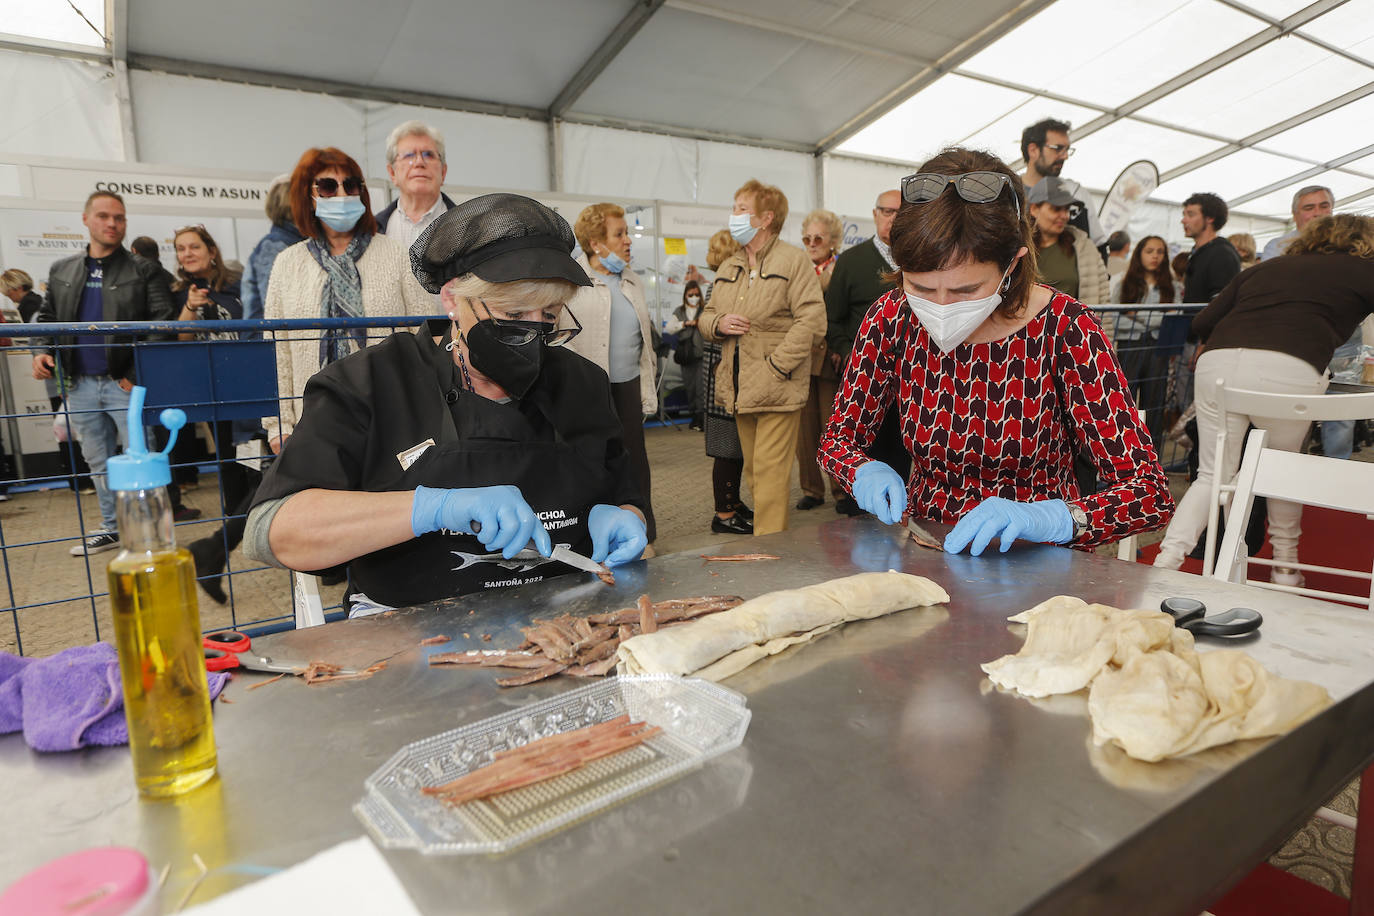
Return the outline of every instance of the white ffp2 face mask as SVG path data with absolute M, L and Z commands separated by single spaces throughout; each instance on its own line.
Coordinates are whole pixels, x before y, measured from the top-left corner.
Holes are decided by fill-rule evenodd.
M 1002 295 L 1009 283 L 1010 266 L 1004 274 L 996 292 L 985 298 L 955 302 L 945 305 L 938 304 L 910 293 L 905 293 L 908 304 L 941 352 L 948 353 L 966 340 L 1002 302 Z

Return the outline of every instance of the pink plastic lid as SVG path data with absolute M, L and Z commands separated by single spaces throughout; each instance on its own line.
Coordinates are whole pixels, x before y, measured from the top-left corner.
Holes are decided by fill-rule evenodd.
M 137 850 L 121 847 L 101 847 L 74 853 L 45 864 L 19 879 L 0 896 L 0 916 L 117 916 L 126 912 L 143 898 L 148 889 L 149 871 L 147 860 Z

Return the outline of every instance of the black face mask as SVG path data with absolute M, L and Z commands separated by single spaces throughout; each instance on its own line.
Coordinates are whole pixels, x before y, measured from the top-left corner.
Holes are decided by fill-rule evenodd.
M 543 322 L 487 319 L 480 319 L 464 336 L 472 366 L 516 399 L 523 398 L 537 379 L 541 371 L 543 351 L 545 346 L 542 335 L 550 326 Z M 512 343 L 526 336 L 530 337 L 527 341 Z

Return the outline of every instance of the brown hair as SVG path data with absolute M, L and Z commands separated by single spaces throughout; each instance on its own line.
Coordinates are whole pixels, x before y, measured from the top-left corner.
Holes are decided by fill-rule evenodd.
M 718 270 L 721 264 L 739 250 L 740 246 L 727 229 L 722 229 L 713 234 L 708 241 L 708 250 L 705 261 L 709 269 L 713 271 Z
M 1060 233 L 1055 243 L 1068 257 L 1075 257 L 1074 236 L 1067 224 L 1064 231 Z M 1035 251 L 1048 246 L 1043 244 L 1040 229 L 1032 213 L 1030 221 L 1032 228 L 1032 236 Z M 1035 204 L 1034 206 L 1053 206 L 1049 204 Z
M 185 226 L 176 231 L 173 238 L 174 247 L 177 238 L 187 234 L 194 234 L 198 236 L 211 255 L 211 264 L 207 280 L 211 289 L 221 292 L 225 286 L 239 279 L 239 275 L 227 267 L 219 247 L 204 225 Z M 174 291 L 179 291 L 190 285 L 192 279 L 181 266 L 178 258 L 177 279 L 172 287 Z
M 89 213 L 92 205 L 95 200 L 103 197 L 112 199 L 120 203 L 122 207 L 126 205 L 123 198 L 120 194 L 113 191 L 105 190 L 96 190 L 91 193 L 86 200 L 83 209 L 83 213 Z
M 1284 253 L 1288 255 L 1298 255 L 1311 253 L 1332 254 L 1346 254 L 1366 260 L 1374 259 L 1374 218 L 1349 214 L 1340 214 L 1312 220 L 1289 245 Z
M 1143 266 L 1142 253 L 1146 244 L 1152 241 L 1159 241 L 1164 247 L 1165 255 L 1164 259 L 1156 270 L 1154 278 L 1162 303 L 1171 303 L 1175 301 L 1175 290 L 1168 255 L 1168 245 L 1161 236 L 1151 235 L 1143 238 L 1136 244 L 1120 286 L 1120 301 L 1127 304 L 1140 303 L 1143 299 L 1147 290 L 1146 271 Z
M 764 228 L 776 235 L 780 234 L 789 212 L 788 200 L 783 192 L 776 186 L 764 184 L 756 179 L 750 179 L 735 192 L 734 199 L 743 194 L 750 194 L 753 198 L 755 215 L 760 217 L 762 213 L 771 211 L 774 215 L 772 223 Z
M 589 259 L 593 256 L 592 244 L 597 241 L 606 242 L 607 238 L 606 219 L 616 217 L 624 219 L 626 210 L 614 203 L 596 203 L 588 206 L 581 211 L 573 228 L 574 235 L 583 251 Z
M 377 224 L 371 207 L 369 190 L 361 170 L 356 161 L 336 147 L 312 148 L 304 153 L 292 173 L 290 189 L 291 214 L 297 228 L 305 237 L 324 238 L 324 227 L 316 216 L 313 198 L 313 182 L 320 173 L 330 168 L 338 168 L 348 177 L 358 178 L 361 183 L 360 195 L 365 211 L 353 228 L 355 233 L 377 234 Z
M 1191 252 L 1185 251 L 1180 251 L 1170 262 L 1170 267 L 1171 273 L 1181 276 L 1185 276 Z
M 1027 214 L 1023 184 L 1019 176 L 989 152 L 949 147 L 919 167 L 919 172 L 956 175 L 972 171 L 991 171 L 1009 177 L 1010 187 L 989 204 L 968 203 L 949 188 L 932 201 L 918 204 L 902 203 L 891 230 L 891 254 L 900 272 L 924 272 L 951 268 L 968 261 L 993 263 L 1004 270 L 1023 247 L 1028 251 L 1013 274 L 997 311 L 1005 317 L 1016 317 L 1027 305 L 1037 272 L 1029 222 L 1024 215 L 1018 220 L 1018 203 L 1022 214 Z M 1015 194 L 1017 204 L 1009 197 Z

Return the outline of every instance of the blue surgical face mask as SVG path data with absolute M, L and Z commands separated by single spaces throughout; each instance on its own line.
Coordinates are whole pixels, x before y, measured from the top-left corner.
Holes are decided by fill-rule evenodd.
M 758 227 L 753 226 L 750 215 L 746 214 L 733 214 L 729 217 L 728 228 L 733 238 L 741 245 L 748 245 L 758 232 Z
M 316 199 L 315 214 L 323 223 L 338 233 L 352 230 L 366 210 L 359 196 L 338 196 Z
M 611 273 L 619 275 L 628 266 L 629 262 L 614 252 L 608 249 L 606 254 L 598 256 L 601 266 Z

